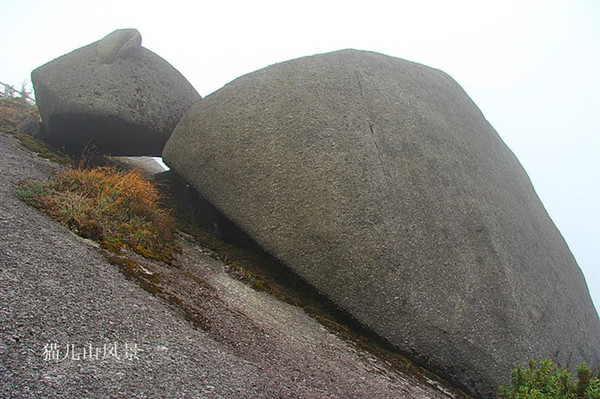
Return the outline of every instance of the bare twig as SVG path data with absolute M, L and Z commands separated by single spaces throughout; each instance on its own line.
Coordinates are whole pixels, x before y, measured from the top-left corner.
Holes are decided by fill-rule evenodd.
M 17 90 L 14 86 L 1 82 L 0 83 L 0 97 L 20 98 L 24 100 L 32 103 L 35 101 L 33 97 L 31 92 L 27 91 L 26 86 L 26 82 L 23 82 L 21 90 Z

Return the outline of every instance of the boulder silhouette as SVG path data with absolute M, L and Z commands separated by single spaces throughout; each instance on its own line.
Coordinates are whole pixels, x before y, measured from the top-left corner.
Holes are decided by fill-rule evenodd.
M 173 67 L 162 58 L 141 46 L 141 35 L 136 29 L 124 29 L 114 31 L 101 40 L 62 56 L 32 71 L 32 79 L 38 107 L 43 123 L 45 140 L 70 152 L 78 154 L 89 144 L 95 145 L 100 152 L 115 155 L 145 155 L 160 156 L 165 143 L 183 114 L 201 97 L 186 79 Z
M 593 365 L 600 361 L 600 323 L 582 274 L 566 244 L 538 198 L 525 171 L 471 99 L 451 77 L 436 69 L 376 53 L 345 50 L 280 63 L 238 78 L 199 102 L 183 117 L 162 152 L 165 162 L 264 248 L 360 322 L 407 355 L 475 395 L 489 397 L 497 385 L 509 382 L 510 369 L 528 358 L 550 357 L 567 367 L 585 360 Z

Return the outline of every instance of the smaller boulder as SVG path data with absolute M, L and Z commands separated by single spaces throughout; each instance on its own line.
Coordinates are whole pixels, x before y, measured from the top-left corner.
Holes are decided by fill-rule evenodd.
M 142 37 L 136 29 L 121 29 L 111 33 L 99 41 L 83 47 L 60 57 L 32 71 L 32 80 L 44 129 L 44 139 L 70 153 L 81 154 L 87 145 L 94 145 L 100 153 L 116 155 L 139 155 L 160 156 L 164 145 L 182 116 L 201 97 L 188 81 L 173 66 L 151 51 L 141 46 Z

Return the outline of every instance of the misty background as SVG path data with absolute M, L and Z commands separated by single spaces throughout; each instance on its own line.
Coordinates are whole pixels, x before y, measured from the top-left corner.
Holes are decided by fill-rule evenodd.
M 0 81 L 20 88 L 23 81 L 31 91 L 30 71 L 59 56 L 97 40 L 118 28 L 136 28 L 141 32 L 144 46 L 166 59 L 187 78 L 203 97 L 237 77 L 272 64 L 294 58 L 346 48 L 374 51 L 420 63 L 445 71 L 461 85 L 522 163 L 545 207 L 566 240 L 585 276 L 597 310 L 600 306 L 600 77 L 600 1 L 555 0 L 535 1 L 311 1 L 124 1 L 62 1 L 0 0 Z

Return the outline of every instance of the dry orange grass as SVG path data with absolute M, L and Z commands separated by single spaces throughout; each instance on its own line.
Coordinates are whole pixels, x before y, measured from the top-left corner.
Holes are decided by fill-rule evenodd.
M 97 240 L 105 248 L 117 253 L 123 248 L 128 248 L 148 258 L 156 259 L 170 263 L 177 248 L 172 236 L 175 224 L 174 220 L 170 212 L 162 207 L 160 192 L 136 171 L 122 173 L 110 168 L 100 168 L 86 169 L 80 166 L 79 168 L 66 170 L 47 182 L 31 180 L 22 182 L 19 189 L 19 195 L 21 199 L 43 211 L 81 236 Z M 0 130 L 17 135 L 25 146 L 39 153 L 49 152 L 44 145 L 29 136 L 16 134 L 16 126 L 30 115 L 40 121 L 36 107 L 19 97 L 0 97 Z M 61 161 L 58 157 L 48 158 Z
M 37 111 L 36 107 L 30 104 L 26 101 L 20 98 L 8 97 L 0 97 L 0 128 L 12 130 L 22 121 L 29 116 L 34 117 L 37 121 L 41 120 Z
M 22 199 L 46 213 L 81 236 L 93 239 L 101 243 L 103 247 L 114 252 L 119 252 L 121 248 L 128 248 L 148 258 L 160 260 L 170 263 L 173 259 L 173 254 L 177 247 L 172 238 L 175 223 L 170 211 L 161 208 L 161 195 L 153 185 L 142 177 L 138 171 L 122 173 L 111 168 L 102 167 L 91 169 L 79 168 L 65 171 L 54 177 L 50 182 L 26 181 L 21 184 L 20 195 Z

